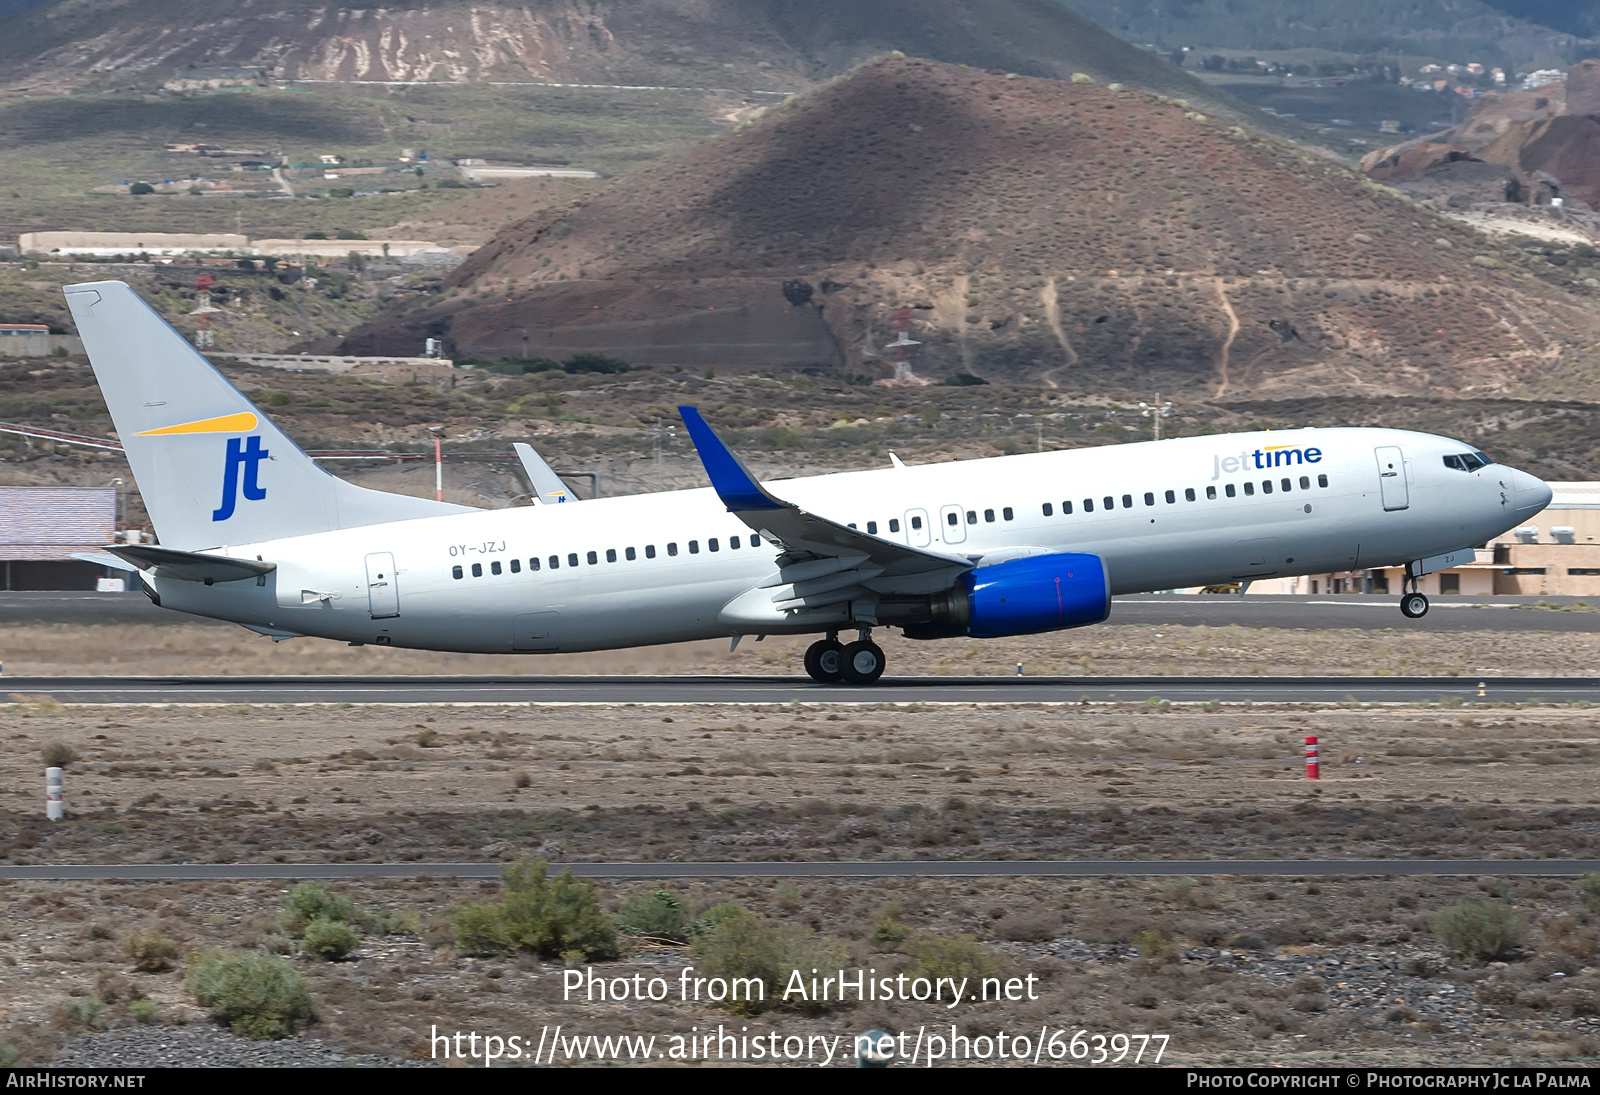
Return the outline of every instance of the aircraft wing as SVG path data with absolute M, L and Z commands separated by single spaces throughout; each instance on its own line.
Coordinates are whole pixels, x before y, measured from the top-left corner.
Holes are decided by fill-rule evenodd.
M 777 572 L 729 605 L 723 614 L 744 620 L 752 615 L 822 608 L 855 599 L 875 598 L 877 594 L 925 594 L 947 589 L 974 564 L 967 558 L 936 553 L 859 531 L 802 509 L 766 490 L 704 420 L 695 407 L 678 408 L 712 483 L 727 509 L 768 542 L 781 548 Z

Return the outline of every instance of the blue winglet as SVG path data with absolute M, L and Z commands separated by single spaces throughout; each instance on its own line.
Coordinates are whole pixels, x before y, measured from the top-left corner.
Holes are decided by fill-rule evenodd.
M 679 411 L 715 490 L 730 512 L 783 509 L 786 505 L 765 491 L 739 459 L 717 436 L 694 406 L 679 406 Z

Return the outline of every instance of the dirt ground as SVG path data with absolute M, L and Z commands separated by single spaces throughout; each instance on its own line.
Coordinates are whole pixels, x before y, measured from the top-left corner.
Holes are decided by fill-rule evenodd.
M 1045 635 L 985 640 L 914 641 L 886 628 L 874 634 L 888 656 L 889 674 L 1014 674 L 1019 661 L 1025 674 L 1116 675 L 1591 675 L 1600 659 L 1600 632 L 1431 632 L 1397 628 L 1374 631 L 1227 627 L 1161 627 L 1115 624 Z M 346 645 L 309 637 L 277 643 L 228 623 L 92 626 L 64 624 L 9 625 L 0 636 L 0 662 L 7 673 L 22 675 L 447 674 L 718 673 L 803 674 L 802 657 L 809 638 L 746 639 L 734 653 L 723 640 L 595 653 L 531 656 L 450 654 Z
M 65 707 L 43 700 L 5 709 L 0 814 L 4 862 L 495 860 L 529 853 L 553 859 L 1453 857 L 1600 857 L 1600 813 L 1594 803 L 1600 728 L 1587 708 L 1111 705 L 851 708 L 803 707 Z M 427 1057 L 431 1028 L 537 1036 L 546 1025 L 597 1035 L 703 1033 L 719 1024 L 790 1036 L 957 1023 L 963 1033 L 1170 1033 L 1167 1063 L 1489 1063 L 1594 1057 L 1600 1012 L 1600 920 L 1582 905 L 1574 879 L 1213 879 L 1191 880 L 770 880 L 673 884 L 692 912 L 732 898 L 768 918 L 842 940 L 857 966 L 896 970 L 906 959 L 870 936 L 874 918 L 892 901 L 913 930 L 973 935 L 1038 982 L 1039 999 L 963 1006 L 883 1002 L 741 1019 L 709 1004 L 563 1002 L 559 965 L 456 956 L 444 916 L 453 905 L 492 894 L 493 885 L 427 878 L 334 884 L 364 908 L 415 911 L 422 934 L 368 937 L 354 957 L 331 965 L 301 961 L 320 1017 L 309 1035 L 349 1052 Z M 134 986 L 161 1006 L 151 1038 L 172 1023 L 208 1024 L 175 974 L 136 975 L 120 952 L 127 935 L 156 926 L 185 948 L 258 947 L 288 883 L 0 883 L 0 1036 L 40 1062 L 99 1028 L 134 1025 L 126 1006 Z M 1526 933 L 1514 960 L 1485 966 L 1452 957 L 1428 928 L 1432 915 L 1459 898 L 1489 895 L 1512 901 Z M 59 740 L 80 754 L 67 771 L 68 821 L 46 826 L 36 787 L 41 747 Z M 693 958 L 674 948 L 646 947 L 603 969 L 606 976 L 676 976 Z M 1301 740 L 1319 734 L 1326 760 L 1320 784 L 1303 779 Z M 1148 928 L 1180 944 L 1176 955 L 1129 945 Z M 608 909 L 650 883 L 601 883 Z M 95 998 L 110 1005 L 86 1026 L 70 1009 Z

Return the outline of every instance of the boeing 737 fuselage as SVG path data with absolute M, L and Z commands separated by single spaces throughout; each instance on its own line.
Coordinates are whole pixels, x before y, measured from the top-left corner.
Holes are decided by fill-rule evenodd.
M 870 683 L 884 671 L 871 628 L 895 625 L 917 638 L 1027 634 L 1105 620 L 1114 594 L 1394 565 L 1406 566 L 1412 589 L 1401 600 L 1409 617 L 1427 611 L 1415 578 L 1472 559 L 1471 548 L 1519 524 L 1549 503 L 1549 487 L 1457 440 L 1389 429 L 1312 429 L 1191 438 L 758 482 L 691 407 L 682 410 L 713 487 L 489 512 L 364 490 L 335 479 L 317 467 L 121 282 L 69 286 L 67 296 L 162 544 L 108 549 L 136 566 L 149 595 L 164 607 L 239 623 L 275 638 L 308 635 L 356 643 L 484 653 L 584 651 L 742 635 L 822 634 L 805 661 L 816 679 Z

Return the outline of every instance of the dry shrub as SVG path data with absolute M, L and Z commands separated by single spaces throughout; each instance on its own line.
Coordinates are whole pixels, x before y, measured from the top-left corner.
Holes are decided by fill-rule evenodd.
M 1012 969 L 1003 956 L 966 935 L 950 937 L 930 932 L 920 933 L 904 950 L 911 961 L 905 972 L 908 977 L 953 978 L 957 981 L 968 978 L 975 986 L 985 977 L 1007 977 Z
M 41 751 L 41 757 L 46 767 L 59 767 L 64 768 L 78 760 L 79 756 L 73 747 L 68 744 L 58 741 L 52 741 L 44 746 Z
M 754 1015 L 784 1003 L 782 996 L 792 974 L 797 970 L 809 990 L 813 970 L 836 971 L 846 966 L 849 957 L 843 945 L 834 940 L 818 937 L 804 930 L 766 925 L 755 914 L 735 904 L 727 903 L 708 910 L 697 922 L 693 952 L 699 969 L 709 976 L 723 978 L 732 986 L 737 978 L 744 984 L 760 983 L 760 991 L 746 991 L 737 1000 L 732 993 L 724 1005 L 737 1014 Z M 820 1002 L 790 999 L 787 1003 L 814 1011 Z
M 1503 902 L 1472 898 L 1458 902 L 1432 917 L 1429 925 L 1436 937 L 1459 956 L 1478 962 L 1484 962 L 1507 957 L 1520 945 L 1524 932 L 1522 922 L 1511 906 Z
M 176 943 L 158 930 L 152 929 L 131 936 L 125 943 L 124 950 L 137 969 L 143 972 L 162 972 L 172 968 L 180 952 Z
M 228 1024 L 233 1033 L 246 1037 L 265 1040 L 287 1037 L 314 1018 L 314 1010 L 297 971 L 283 959 L 267 955 L 237 955 L 212 954 L 197 957 L 191 962 L 186 981 L 199 1003 L 209 1009 L 216 1020 Z
M 615 918 L 619 930 L 637 936 L 674 942 L 686 942 L 689 934 L 688 918 L 677 895 L 666 888 L 658 888 L 646 893 L 633 895 L 624 901 Z
M 575 878 L 569 868 L 554 878 L 548 878 L 548 863 L 541 859 L 522 859 L 500 867 L 503 883 L 496 901 L 465 905 L 454 912 L 456 947 L 474 954 L 514 950 L 526 951 L 548 957 L 578 955 L 580 960 L 612 958 L 618 954 L 616 931 L 611 919 L 601 911 L 593 883 Z
M 301 942 L 301 953 L 326 961 L 336 961 L 346 956 L 359 945 L 359 936 L 343 921 L 316 919 L 306 926 Z

